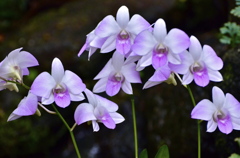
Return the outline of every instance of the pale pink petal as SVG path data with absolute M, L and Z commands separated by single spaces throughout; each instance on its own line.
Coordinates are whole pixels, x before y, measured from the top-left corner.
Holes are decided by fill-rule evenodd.
M 112 57 L 112 64 L 116 72 L 119 72 L 121 69 L 124 63 L 124 55 L 119 53 L 120 52 L 115 51 Z
M 101 48 L 101 53 L 107 53 L 113 51 L 116 47 L 116 35 L 111 35 L 113 36 L 109 36 L 103 44 Z
M 122 90 L 127 94 L 133 94 L 132 86 L 131 86 L 130 82 L 129 82 L 125 80 L 122 84 Z
M 151 81 L 149 80 L 144 84 L 143 89 L 146 89 L 152 87 L 161 83 L 163 82 L 161 82 Z
M 225 100 L 225 96 L 222 90 L 219 88 L 215 86 L 212 88 L 212 98 L 214 105 L 220 109 L 222 107 L 223 107 Z
M 180 53 L 184 51 L 188 48 L 190 44 L 190 40 L 187 34 L 181 30 L 179 29 L 174 28 L 173 30 L 172 28 L 165 38 L 163 44 L 172 50 L 173 53 L 176 54 Z
M 119 33 L 121 29 L 118 24 L 115 20 L 113 16 L 111 15 L 109 15 L 105 17 L 98 25 L 95 30 L 95 34 L 100 37 L 106 37 L 111 36 L 115 34 L 115 35 Z
M 56 83 L 54 79 L 50 74 L 46 72 L 43 72 L 37 76 L 34 81 L 31 87 L 31 88 L 30 92 L 38 96 L 45 97 L 43 98 L 48 98 L 52 92 L 52 89 L 55 87 Z
M 152 33 L 147 30 L 142 32 L 137 35 L 134 41 L 134 44 L 132 46 L 132 50 L 135 54 L 140 55 L 145 55 L 152 51 L 157 43 L 157 42 L 154 38 L 152 34 Z
M 95 80 L 103 78 L 109 76 L 110 73 L 114 70 L 112 64 L 112 59 L 110 59 L 104 67 L 97 75 L 94 79 Z
M 230 115 L 232 116 L 230 117 L 240 118 L 240 104 L 239 102 L 232 94 L 228 93 L 226 95 L 226 99 L 224 103 L 224 104 L 223 108 L 224 107 L 228 110 Z M 240 125 L 240 122 L 239 123 Z
M 116 20 L 120 27 L 123 29 L 127 26 L 128 23 L 130 18 L 129 15 L 129 11 L 127 7 L 125 6 L 121 6 L 118 10 L 116 16 Z
M 208 121 L 207 126 L 207 132 L 214 132 L 215 131 L 217 127 L 217 123 L 212 119 Z
M 136 14 L 134 15 L 133 15 L 128 24 L 126 28 L 126 31 L 130 32 L 132 34 L 136 35 L 140 33 L 142 31 L 146 29 L 150 28 L 150 24 L 141 16 L 137 14 Z
M 125 119 L 122 115 L 116 112 L 111 112 L 113 113 L 109 113 L 109 114 L 115 123 L 116 124 L 122 123 Z
M 98 125 L 97 121 L 93 120 L 92 123 L 93 130 L 94 132 L 98 132 L 100 128 L 99 127 L 99 123 Z
M 218 82 L 223 81 L 223 77 L 220 72 L 215 70 L 209 69 L 208 70 L 208 75 L 210 80 L 213 81 Z
M 106 78 L 102 78 L 94 85 L 93 92 L 96 93 L 100 93 L 106 91 L 106 86 L 108 81 L 108 77 L 104 77 Z
M 115 103 L 107 99 L 95 94 L 96 99 L 98 100 L 98 104 L 102 106 L 107 109 L 108 112 L 114 112 L 118 110 L 118 105 Z
M 211 68 L 213 70 L 218 70 L 222 69 L 223 65 L 223 63 L 222 59 L 217 56 L 215 52 L 210 46 L 206 45 L 204 45 L 203 48 L 203 60 L 208 68 Z
M 95 116 L 93 110 L 94 112 L 94 109 L 92 105 L 88 103 L 81 103 L 76 109 L 74 115 L 75 122 L 79 125 L 85 122 L 93 120 L 97 120 Z
M 64 68 L 61 61 L 57 58 L 54 58 L 53 62 L 52 63 L 52 68 L 51 72 L 52 76 L 58 84 L 59 83 L 60 83 L 64 75 Z
M 69 92 L 73 94 L 79 94 L 83 92 L 85 90 L 86 86 L 82 81 L 81 78 L 74 73 L 68 70 L 66 70 L 62 80 L 62 84 L 63 82 L 67 87 Z
M 136 71 L 136 64 L 134 63 L 129 63 L 131 64 L 127 64 L 123 66 L 121 71 L 127 81 L 131 83 L 141 83 L 141 81 L 140 76 L 138 71 Z
M 206 99 L 205 99 L 201 101 L 194 107 L 194 108 L 191 113 L 191 118 L 195 119 L 204 120 L 208 121 L 212 119 L 214 112 L 217 111 L 217 110 L 214 104 L 210 101 Z
M 183 76 L 182 83 L 183 85 L 187 85 L 191 83 L 193 80 L 193 74 L 189 71 L 184 75 Z
M 156 70 L 155 71 L 153 76 L 149 79 L 150 81 L 159 82 L 167 80 L 170 76 L 171 72 L 170 67 L 169 69 L 168 65 L 164 65 L 166 66 L 163 66 L 159 68 Z
M 191 44 L 190 44 L 189 48 L 189 52 L 192 56 L 195 61 L 198 61 L 199 60 L 202 53 L 202 47 L 199 41 L 195 36 L 191 36 L 190 39 Z
M 162 19 L 158 19 L 155 24 L 154 26 L 153 33 L 154 36 L 156 40 L 157 39 L 158 42 L 163 43 L 164 40 L 167 34 L 167 31 L 165 21 Z

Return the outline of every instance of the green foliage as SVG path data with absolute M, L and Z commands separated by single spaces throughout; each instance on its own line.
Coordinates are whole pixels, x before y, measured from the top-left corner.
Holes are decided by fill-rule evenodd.
M 240 155 L 239 155 L 235 153 L 234 154 L 230 154 L 232 155 L 228 158 L 240 158 Z
M 148 154 L 147 149 L 144 149 L 140 154 L 139 158 L 148 158 Z
M 238 25 L 234 22 L 228 22 L 224 24 L 224 26 L 220 28 L 221 35 L 220 42 L 224 44 L 228 44 L 232 46 L 233 47 L 240 43 L 240 26 Z
M 235 16 L 240 18 L 240 6 L 236 7 L 229 12 Z
M 155 157 L 156 158 L 169 158 L 169 151 L 167 145 L 164 145 L 160 147 Z

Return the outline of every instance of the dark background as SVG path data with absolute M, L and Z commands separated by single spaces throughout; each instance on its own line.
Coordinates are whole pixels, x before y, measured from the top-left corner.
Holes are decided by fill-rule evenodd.
M 224 78 L 224 82 L 218 83 L 211 83 L 205 88 L 198 87 L 193 82 L 191 86 L 197 103 L 204 98 L 211 100 L 211 90 L 214 85 L 219 86 L 225 93 L 230 92 L 240 101 L 239 88 L 239 60 L 239 48 L 231 48 L 219 42 L 219 29 L 225 22 L 236 20 L 228 12 L 235 7 L 235 0 L 193 0 L 120 0 L 37 0 L 0 0 L 0 53 L 1 61 L 12 50 L 21 47 L 31 53 L 38 59 L 40 66 L 31 69 L 31 75 L 24 78 L 24 82 L 30 86 L 35 77 L 44 70 L 50 72 L 53 58 L 58 57 L 62 62 L 66 70 L 71 70 L 80 76 L 90 90 L 97 83 L 93 79 L 111 57 L 111 53 L 107 54 L 95 53 L 89 62 L 87 58 L 87 51 L 81 57 L 77 57 L 78 52 L 85 42 L 86 35 L 94 29 L 100 20 L 110 14 L 115 16 L 119 6 L 126 5 L 129 9 L 131 15 L 140 13 L 148 22 L 153 23 L 159 18 L 164 18 L 168 29 L 177 28 L 184 30 L 189 36 L 193 35 L 197 37 L 202 44 L 207 44 L 213 47 L 219 56 L 223 58 L 225 64 L 221 72 Z M 172 158 L 192 158 L 197 157 L 197 122 L 189 117 L 193 107 L 187 89 L 180 85 L 175 86 L 164 83 L 146 90 L 141 90 L 144 84 L 133 84 L 135 98 L 139 144 L 139 151 L 147 148 L 150 158 L 154 157 L 160 145 L 167 144 Z M 57 158 L 62 157 L 75 158 L 76 156 L 68 131 L 57 116 L 51 115 L 41 109 L 42 117 L 34 116 L 24 117 L 8 123 L 6 121 L 11 112 L 16 108 L 19 102 L 28 92 L 21 87 L 19 93 L 6 90 L 0 92 L 0 158 Z M 122 92 L 110 99 L 116 102 L 119 106 L 119 112 L 127 119 L 113 130 L 108 129 L 101 124 L 99 132 L 93 134 L 91 126 L 84 124 L 76 127 L 74 131 L 82 158 L 134 158 L 134 146 L 130 97 Z M 218 129 L 212 133 L 206 133 L 206 122 L 201 122 L 202 144 L 202 157 L 206 158 L 211 157 L 225 158 L 234 153 L 239 153 L 240 149 L 234 139 L 240 136 L 239 131 L 234 131 L 228 135 L 221 133 Z M 73 114 L 76 107 L 79 103 L 73 103 L 65 109 L 59 109 L 70 125 L 74 124 Z M 153 71 L 150 67 L 141 73 L 143 83 L 152 75 Z M 103 92 L 102 96 L 108 97 Z

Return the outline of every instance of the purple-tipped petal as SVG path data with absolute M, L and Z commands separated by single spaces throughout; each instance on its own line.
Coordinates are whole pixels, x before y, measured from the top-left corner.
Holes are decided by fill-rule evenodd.
M 118 10 L 116 16 L 116 20 L 119 26 L 123 29 L 127 26 L 128 23 L 130 18 L 129 15 L 129 11 L 127 7 L 125 6 L 121 6 Z
M 118 24 L 115 20 L 113 16 L 111 15 L 109 15 L 105 17 L 99 24 L 96 28 L 95 30 L 95 34 L 98 36 L 104 38 L 102 37 L 107 37 L 113 35 L 113 34 L 117 34 L 119 33 L 121 29 Z
M 31 88 L 30 92 L 38 96 L 45 97 L 43 98 L 48 98 L 52 92 L 52 89 L 55 87 L 56 83 L 54 79 L 50 74 L 46 72 L 43 72 L 37 76 L 34 81 L 31 87 Z
M 67 71 L 66 69 L 65 74 L 62 80 L 62 81 L 66 86 L 67 84 L 67 87 L 70 93 L 75 94 L 79 94 L 83 92 L 85 90 L 86 86 L 82 81 L 81 78 L 74 73 L 68 70 Z
M 229 116 L 228 116 L 224 119 L 222 119 L 218 120 L 218 127 L 221 132 L 227 134 L 231 133 L 233 129 L 231 120 Z
M 198 61 L 199 60 L 202 53 L 202 47 L 199 41 L 195 36 L 191 36 L 190 39 L 191 44 L 190 44 L 189 48 L 189 52 L 192 56 L 195 61 Z
M 121 82 L 116 80 L 115 77 L 110 75 L 107 82 L 106 88 L 106 92 L 109 96 L 113 96 L 117 94 L 119 92 L 122 85 L 122 84 Z
M 190 40 L 187 34 L 181 30 L 179 29 L 173 28 L 175 29 L 171 29 L 167 36 L 165 37 L 164 41 L 164 45 L 168 46 L 172 51 L 175 55 L 176 54 L 180 53 L 184 51 L 188 48 L 190 44 Z
M 208 67 L 212 69 L 213 70 L 218 70 L 222 69 L 223 65 L 223 63 L 222 59 L 217 56 L 215 52 L 210 46 L 206 45 L 204 45 L 203 48 L 203 59 L 207 66 Z
M 147 54 L 153 50 L 155 45 L 157 44 L 157 42 L 154 38 L 152 34 L 152 33 L 147 30 L 142 32 L 137 35 L 134 41 L 134 44 L 132 46 L 132 50 L 135 54 L 139 55 L 143 56 L 141 55 L 145 55 Z
M 115 122 L 113 120 L 108 112 L 105 108 L 101 106 L 97 106 L 94 110 L 94 114 L 98 120 L 102 122 L 106 127 L 110 129 L 114 129 L 116 126 Z
M 137 14 L 133 15 L 128 24 L 126 28 L 126 32 L 127 31 L 135 35 L 139 34 L 142 31 L 146 29 L 150 28 L 150 24 L 141 16 Z
M 52 68 L 51 72 L 52 76 L 58 84 L 59 83 L 60 83 L 64 75 L 64 68 L 61 61 L 57 58 L 54 58 L 53 62 L 52 63 Z
M 64 108 L 70 105 L 71 100 L 70 97 L 69 92 L 66 90 L 65 92 L 55 93 L 54 94 L 54 98 L 55 102 L 59 107 Z
M 156 38 L 158 42 L 163 43 L 164 40 L 167 34 L 167 31 L 165 21 L 162 19 L 158 19 L 155 24 L 154 26 L 153 33 L 154 37 Z
M 97 120 L 93 112 L 94 110 L 93 106 L 91 104 L 85 103 L 83 103 L 79 105 L 76 109 L 74 115 L 75 122 L 79 125 L 85 122 L 93 120 Z
M 198 72 L 194 72 L 193 76 L 194 74 L 194 80 L 197 85 L 203 87 L 207 86 L 209 83 L 209 78 L 208 73 L 206 69 L 204 69 Z
M 204 120 L 208 121 L 212 119 L 214 112 L 217 110 L 214 104 L 210 101 L 206 99 L 205 99 L 201 101 L 194 107 L 194 108 L 191 113 L 191 118 L 196 119 Z

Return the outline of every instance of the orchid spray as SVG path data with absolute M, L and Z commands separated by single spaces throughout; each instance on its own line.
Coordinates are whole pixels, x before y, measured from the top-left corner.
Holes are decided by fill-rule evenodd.
M 16 108 L 10 115 L 7 121 L 12 121 L 24 116 L 28 116 L 36 114 L 40 115 L 39 107 L 51 114 L 57 115 L 69 131 L 78 158 L 82 158 L 81 157 L 73 131 L 77 126 L 87 122 L 91 124 L 94 132 L 98 132 L 103 124 L 107 129 L 115 129 L 117 125 L 125 120 L 124 116 L 117 112 L 119 108 L 117 104 L 108 99 L 96 94 L 105 92 L 110 97 L 114 97 L 121 91 L 131 96 L 133 123 L 135 158 L 139 158 L 137 129 L 133 84 L 141 84 L 140 72 L 147 67 L 153 67 L 154 73 L 143 86 L 143 90 L 165 82 L 169 84 L 177 85 L 176 76 L 189 93 L 194 107 L 191 113 L 191 118 L 198 119 L 197 123 L 198 127 L 198 158 L 201 158 L 201 141 L 200 126 L 201 120 L 208 121 L 207 128 L 207 132 L 214 132 L 218 127 L 221 132 L 227 134 L 231 133 L 233 129 L 240 130 L 240 104 L 230 92 L 225 95 L 221 89 L 215 86 L 212 90 L 212 102 L 205 98 L 197 104 L 196 103 L 189 85 L 193 80 L 199 87 L 206 87 L 210 81 L 219 82 L 224 81 L 220 71 L 223 66 L 223 61 L 211 47 L 207 45 L 202 46 L 197 38 L 193 35 L 189 37 L 185 32 L 177 28 L 174 28 L 167 32 L 167 26 L 164 20 L 160 18 L 152 25 L 147 22 L 142 16 L 135 14 L 130 18 L 129 11 L 126 6 L 121 6 L 116 13 L 116 18 L 110 14 L 104 18 L 98 24 L 87 36 L 85 43 L 78 53 L 79 58 L 84 51 L 89 51 L 88 60 L 99 49 L 101 53 L 113 53 L 111 57 L 101 71 L 95 76 L 94 80 L 98 80 L 92 90 L 88 89 L 80 77 L 75 73 L 69 70 L 65 70 L 63 64 L 59 58 L 54 58 L 51 67 L 51 74 L 46 71 L 39 74 L 34 80 L 31 86 L 24 85 L 23 76 L 29 75 L 28 67 L 38 66 L 38 62 L 35 57 L 21 48 L 13 50 L 0 64 L 0 90 L 6 89 L 19 91 L 18 86 L 24 86 L 28 91 L 26 97 L 24 97 Z M 71 105 L 71 102 L 80 102 L 77 107 L 73 115 L 74 124 L 71 128 L 57 108 L 65 109 Z M 156 156 L 167 154 L 163 157 L 169 157 L 167 146 L 162 146 Z M 141 158 L 147 158 L 147 150 L 141 151 Z M 52 107 L 54 111 L 49 110 L 48 106 Z

